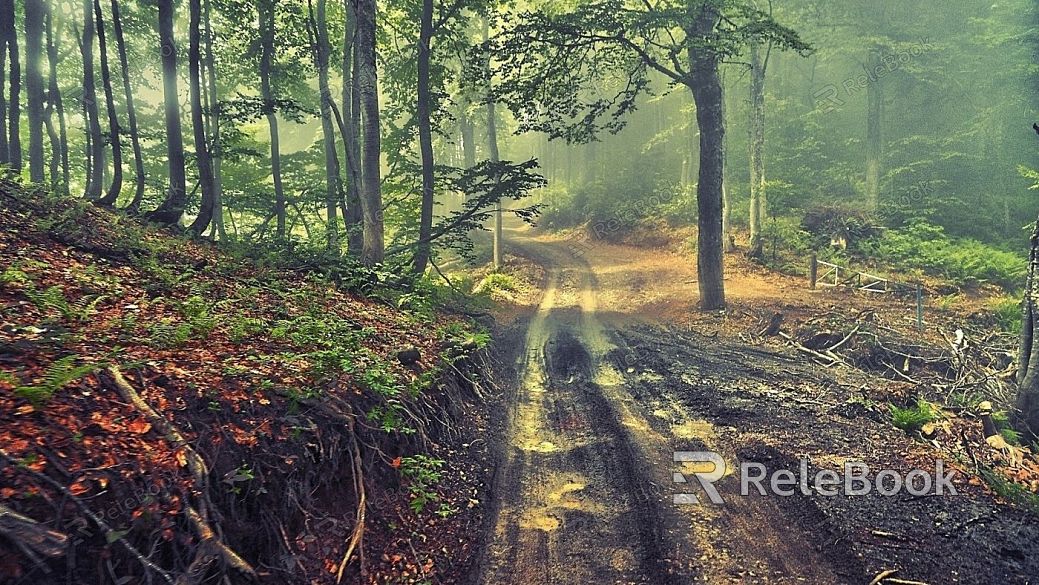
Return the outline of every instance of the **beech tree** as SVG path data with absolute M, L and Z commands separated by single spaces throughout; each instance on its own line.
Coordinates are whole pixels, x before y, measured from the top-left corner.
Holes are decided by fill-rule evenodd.
M 526 12 L 489 47 L 501 61 L 495 72 L 505 80 L 494 94 L 517 113 L 522 129 L 547 131 L 552 137 L 580 143 L 590 140 L 600 131 L 617 131 L 624 125 L 623 117 L 635 108 L 637 96 L 650 85 L 649 71 L 691 91 L 696 108 L 696 119 L 700 132 L 699 180 L 697 184 L 698 239 L 696 247 L 701 310 L 725 309 L 722 223 L 725 127 L 723 93 L 718 67 L 726 60 L 739 55 L 748 41 L 769 42 L 779 48 L 807 51 L 808 47 L 791 29 L 781 26 L 768 15 L 748 5 L 727 0 L 693 0 L 642 4 L 611 0 L 550 14 Z M 608 71 L 628 78 L 613 97 L 587 98 L 586 87 Z
M 44 157 L 44 123 L 45 95 L 42 64 L 43 50 L 43 37 L 46 7 L 43 0 L 25 0 L 24 6 L 25 16 L 24 20 L 26 55 L 26 89 L 28 105 L 29 139 L 29 159 L 30 177 L 32 181 L 42 183 L 45 179 L 46 165 Z
M 114 99 L 114 95 L 109 64 L 104 20 L 100 0 L 93 0 L 98 42 L 100 51 L 100 67 L 109 128 L 108 142 L 111 146 L 113 155 L 112 159 L 113 169 L 112 180 L 105 195 L 98 200 L 99 204 L 111 206 L 115 204 L 122 189 L 123 177 L 122 150 L 121 145 L 120 128 Z
M 167 194 L 160 207 L 145 216 L 150 220 L 171 225 L 178 223 L 187 204 L 184 150 L 178 91 L 176 45 L 174 35 L 174 11 L 173 0 L 158 0 L 158 24 L 162 70 L 167 159 L 169 172 Z
M 92 0 L 83 0 L 83 29 L 80 41 L 80 49 L 83 65 L 83 91 L 81 103 L 85 121 L 87 174 L 86 178 L 85 197 L 89 200 L 98 201 L 102 195 L 105 162 L 104 155 L 104 144 L 100 122 L 94 65 L 94 42 L 96 35 L 95 21 Z

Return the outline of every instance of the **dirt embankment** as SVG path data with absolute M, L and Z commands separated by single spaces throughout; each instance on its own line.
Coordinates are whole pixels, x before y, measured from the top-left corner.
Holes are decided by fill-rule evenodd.
M 452 319 L 405 312 L 336 289 L 330 281 L 286 268 L 239 260 L 82 203 L 53 198 L 3 182 L 0 189 L 0 435 L 0 583 L 205 583 L 352 583 L 431 580 L 454 583 L 468 572 L 482 521 L 487 443 L 479 356 L 462 350 L 470 343 Z

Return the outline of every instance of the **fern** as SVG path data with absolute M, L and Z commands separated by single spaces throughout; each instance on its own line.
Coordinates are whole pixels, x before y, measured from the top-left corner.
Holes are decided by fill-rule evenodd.
M 96 367 L 92 364 L 76 365 L 78 356 L 70 355 L 55 361 L 47 369 L 40 383 L 33 385 L 20 385 L 14 391 L 16 395 L 28 401 L 38 407 L 50 400 L 57 391 L 95 371 Z

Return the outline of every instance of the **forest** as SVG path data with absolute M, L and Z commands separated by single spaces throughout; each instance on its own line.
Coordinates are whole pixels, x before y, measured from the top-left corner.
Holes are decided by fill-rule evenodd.
M 0 583 L 784 583 L 1030 583 L 1039 575 L 1039 125 L 1039 8 L 1034 2 L 748 0 L 0 0 Z M 747 469 L 801 476 L 800 491 L 748 490 Z M 848 492 L 860 468 L 873 491 Z M 820 478 L 833 474 L 845 488 L 831 496 Z

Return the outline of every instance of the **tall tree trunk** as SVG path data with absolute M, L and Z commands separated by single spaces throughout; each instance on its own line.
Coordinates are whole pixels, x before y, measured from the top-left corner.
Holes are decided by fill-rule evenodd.
M 476 146 L 474 141 L 475 129 L 472 119 L 470 118 L 468 109 L 470 102 L 468 95 L 464 95 L 461 100 L 458 116 L 462 145 L 463 157 L 463 164 L 465 168 L 472 168 L 476 163 Z
M 1039 328 L 1039 281 L 1037 274 L 1039 270 L 1039 220 L 1037 220 L 1031 236 L 1028 268 L 1024 295 L 1022 327 L 1019 346 L 1017 380 L 1019 388 L 1014 411 L 1012 415 L 1012 422 L 1015 428 L 1039 437 L 1039 344 L 1036 339 Z
M 209 116 L 208 123 L 212 146 L 211 153 L 213 173 L 213 191 L 214 195 L 213 212 L 213 233 L 221 240 L 226 239 L 226 232 L 224 222 L 222 176 L 222 150 L 220 118 L 221 106 L 219 100 L 213 43 L 213 32 L 211 22 L 211 0 L 204 0 L 204 14 L 206 51 L 204 63 L 208 85 L 208 90 L 206 94 Z
M 26 54 L 26 86 L 28 105 L 29 139 L 29 160 L 30 178 L 33 182 L 41 183 L 45 180 L 46 168 L 44 157 L 44 110 L 45 94 L 42 67 L 44 21 L 46 10 L 44 0 L 24 0 L 24 18 Z
M 421 274 L 425 271 L 431 256 L 431 242 L 434 201 L 434 156 L 432 140 L 430 73 L 431 44 L 433 32 L 433 0 L 422 0 L 417 60 L 417 120 L 420 150 L 422 183 L 421 204 L 418 244 L 414 259 L 414 271 Z
M 344 31 L 342 67 L 342 111 L 345 129 L 343 138 L 346 163 L 347 182 L 345 191 L 346 207 L 344 214 L 344 229 L 346 233 L 349 257 L 360 258 L 364 243 L 361 192 L 362 188 L 360 122 L 361 117 L 357 49 L 357 18 L 355 0 L 344 0 L 346 17 Z
M 127 112 L 130 139 L 134 157 L 135 179 L 135 188 L 134 195 L 127 209 L 132 213 L 138 213 L 143 198 L 145 186 L 145 175 L 137 119 L 130 79 L 126 46 L 122 25 L 122 20 L 118 0 L 111 0 L 113 27 L 119 60 L 125 105 Z
M 196 235 L 201 235 L 209 225 L 213 217 L 215 204 L 214 181 L 211 158 L 210 156 L 202 101 L 201 42 L 201 0 L 189 0 L 189 94 L 194 145 L 202 195 L 199 213 L 189 230 Z
M 497 133 L 497 120 L 495 103 L 492 97 L 492 80 L 490 74 L 490 56 L 484 64 L 487 77 L 486 88 L 487 100 L 486 111 L 487 119 L 486 123 L 487 131 L 489 160 L 493 163 L 499 162 L 500 158 Z M 502 204 L 499 198 L 495 203 L 492 246 L 492 262 L 495 270 L 500 270 L 503 265 L 503 253 Z M 489 22 L 486 16 L 483 20 L 483 37 L 485 43 L 489 37 Z
M 868 81 L 866 89 L 867 97 L 866 150 L 866 173 L 865 178 L 867 202 L 869 209 L 874 211 L 878 210 L 882 152 L 882 124 L 883 96 L 880 78 Z M 876 71 L 881 59 L 879 51 L 875 49 L 869 55 L 869 71 Z
M 57 75 L 58 51 L 54 34 L 53 13 L 52 6 L 49 1 L 46 7 L 45 22 L 49 75 L 48 100 L 58 118 L 58 137 L 57 144 L 52 148 L 54 161 L 60 161 L 61 176 L 60 185 L 57 177 L 57 173 L 52 171 L 52 190 L 68 195 L 70 187 L 70 173 L 68 153 L 68 140 L 65 110 Z
M 275 211 L 277 222 L 277 237 L 283 240 L 286 236 L 286 205 L 281 168 L 280 141 L 276 108 L 271 83 L 271 71 L 274 54 L 275 32 L 275 0 L 260 0 L 257 5 L 259 10 L 261 49 L 260 74 L 261 78 L 261 93 L 269 129 L 270 140 L 271 164 L 275 193 Z
M 111 72 L 107 56 L 107 46 L 103 14 L 100 0 L 93 0 L 100 54 L 100 62 L 102 81 L 109 124 L 110 141 L 113 154 L 113 172 L 112 181 L 105 196 L 98 200 L 100 204 L 111 206 L 115 204 L 121 191 L 123 181 L 122 154 L 120 130 L 114 98 L 114 94 L 111 79 Z
M 7 126 L 7 162 L 13 171 L 20 172 L 22 168 L 22 152 L 20 134 L 20 107 L 21 75 L 19 49 L 15 24 L 15 0 L 0 0 L 0 28 L 3 32 L 7 47 L 8 58 L 10 91 L 8 95 Z
M 158 22 L 162 68 L 164 103 L 164 114 L 167 139 L 167 154 L 169 170 L 169 185 L 167 195 L 159 208 L 146 215 L 147 219 L 169 225 L 178 223 L 187 204 L 185 168 L 185 160 L 178 94 L 177 61 L 174 33 L 174 11 L 173 0 L 158 0 L 159 17 Z
M 362 206 L 364 241 L 361 259 L 367 265 L 381 263 L 384 258 L 384 236 L 381 189 L 381 146 L 376 49 L 376 0 L 358 0 L 357 19 L 358 24 L 357 57 L 359 62 L 358 81 L 362 109 L 363 139 L 362 166 Z
M 327 0 L 317 0 L 316 17 L 312 13 L 313 27 L 316 38 L 315 56 L 319 79 L 320 111 L 325 155 L 326 203 L 326 245 L 329 250 L 339 253 L 339 234 L 337 212 L 342 196 L 340 169 L 335 139 L 336 134 L 332 118 L 332 108 L 334 104 L 329 84 L 329 63 L 331 50 L 328 34 L 326 11 Z
M 691 89 L 696 108 L 697 123 L 700 130 L 700 158 L 697 194 L 698 214 L 698 281 L 701 311 L 725 309 L 724 276 L 724 262 L 722 236 L 722 193 L 724 169 L 724 93 L 719 74 L 719 57 L 706 49 L 690 46 L 687 51 L 690 70 L 687 86 Z M 690 2 L 690 9 L 694 11 L 691 38 L 707 38 L 714 29 L 718 16 L 717 9 L 710 3 L 700 5 Z
M 83 5 L 84 27 L 80 46 L 83 63 L 83 108 L 86 119 L 86 133 L 88 137 L 89 151 L 88 159 L 89 163 L 85 193 L 85 198 L 94 201 L 101 199 L 104 177 L 104 146 L 100 123 L 94 69 L 94 54 L 93 49 L 95 33 L 95 24 L 91 0 L 84 0 Z
M 8 7 L 8 0 L 0 0 L 0 165 L 8 165 L 10 161 L 7 129 L 8 105 L 6 94 L 6 67 L 8 51 L 8 37 L 10 33 L 7 23 L 9 19 L 13 23 L 13 0 Z M 8 8 L 10 9 L 12 16 L 7 15 Z
M 750 105 L 751 113 L 749 143 L 750 177 L 750 238 L 748 255 L 754 258 L 761 258 L 763 254 L 762 227 L 765 215 L 766 198 L 763 153 L 765 130 L 764 87 L 767 64 L 761 54 L 761 46 L 755 42 L 750 47 L 751 68 L 750 73 Z

